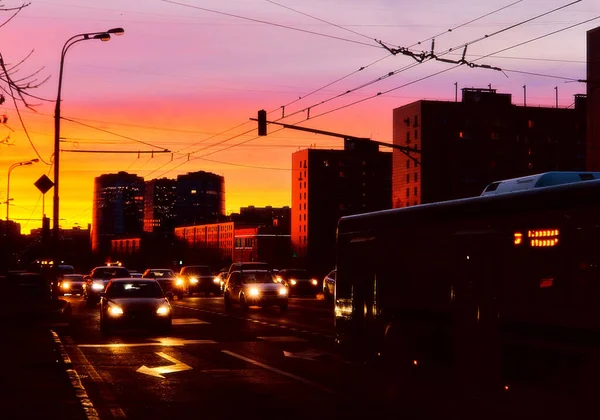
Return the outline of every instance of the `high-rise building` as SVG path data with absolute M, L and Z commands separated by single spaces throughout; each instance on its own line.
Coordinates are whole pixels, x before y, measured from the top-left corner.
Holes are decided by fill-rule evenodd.
M 225 182 L 223 177 L 212 173 L 201 171 L 190 173 L 177 176 L 176 199 L 175 207 L 176 217 L 176 226 L 186 226 L 213 223 L 224 220 L 225 214 Z
M 587 104 L 588 108 L 587 119 L 587 157 L 586 168 L 590 171 L 596 171 L 600 170 L 600 27 L 587 31 Z
M 343 216 L 391 208 L 391 170 L 392 154 L 388 152 L 380 152 L 377 144 L 345 140 L 344 150 L 327 150 L 307 149 L 292 153 L 292 193 L 291 230 L 292 248 L 298 258 L 305 259 L 308 267 L 321 271 L 331 269 L 335 263 L 336 231 L 339 218 Z
M 586 138 L 586 96 L 576 94 L 574 109 L 513 106 L 510 94 L 496 93 L 495 89 L 470 89 L 462 89 L 462 102 L 447 102 L 422 100 L 394 109 L 393 114 L 393 143 L 419 151 L 409 153 L 418 163 L 398 150 L 393 150 L 393 204 L 394 208 L 480 195 L 486 185 L 494 181 L 549 171 L 585 170 Z
M 144 205 L 144 180 L 139 176 L 125 172 L 120 172 L 116 174 L 106 174 L 96 178 L 94 184 L 93 214 L 92 223 L 92 251 L 104 253 L 110 249 L 110 240 L 116 237 L 141 234 L 143 227 Z
M 176 189 L 176 181 L 172 179 L 163 178 L 161 179 L 155 179 L 145 182 L 144 217 L 144 224 L 143 228 L 144 232 L 173 234 L 173 229 L 175 225 L 176 214 L 175 213 Z

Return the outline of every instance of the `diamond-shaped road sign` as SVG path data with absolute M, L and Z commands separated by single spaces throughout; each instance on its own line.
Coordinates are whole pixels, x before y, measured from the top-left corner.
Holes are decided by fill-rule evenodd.
M 39 190 L 44 194 L 51 189 L 54 185 L 54 184 L 46 175 L 42 175 L 34 184 L 38 189 Z

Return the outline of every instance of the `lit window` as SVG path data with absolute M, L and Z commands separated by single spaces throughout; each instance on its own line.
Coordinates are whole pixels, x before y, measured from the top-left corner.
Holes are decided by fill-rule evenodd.
M 532 120 L 528 120 L 528 128 L 530 128 L 530 129 L 534 127 L 534 121 Z
M 191 194 L 196 194 L 197 192 L 197 190 L 193 189 L 192 191 L 191 189 Z

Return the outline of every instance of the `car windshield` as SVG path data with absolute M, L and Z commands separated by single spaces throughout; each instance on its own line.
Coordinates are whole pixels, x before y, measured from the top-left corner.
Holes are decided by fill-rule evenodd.
M 63 276 L 63 280 L 67 281 L 78 282 L 84 282 L 83 275 L 80 275 L 71 274 Z
M 189 269 L 185 270 L 185 274 L 187 275 L 191 275 L 208 276 L 212 275 L 210 268 L 211 267 L 194 267 Z
M 287 270 L 286 273 L 287 276 L 295 278 L 308 278 L 310 277 L 307 271 L 306 270 L 302 270 L 299 269 L 295 270 Z
M 272 274 L 268 272 L 243 272 L 243 284 L 269 283 L 275 283 L 275 280 Z
M 106 292 L 106 296 L 110 298 L 158 298 L 163 297 L 163 292 L 159 284 L 154 281 L 142 282 L 144 281 L 126 282 L 119 281 L 111 283 Z
M 106 268 L 99 268 L 95 270 L 92 276 L 94 278 L 107 278 L 126 277 L 130 277 L 129 271 L 125 268 L 113 267 L 108 267 Z
M 154 277 L 158 278 L 165 277 L 163 278 L 171 277 L 175 277 L 175 273 L 171 270 L 166 269 L 164 270 L 151 270 L 147 273 L 144 275 L 147 277 L 150 275 L 154 275 Z

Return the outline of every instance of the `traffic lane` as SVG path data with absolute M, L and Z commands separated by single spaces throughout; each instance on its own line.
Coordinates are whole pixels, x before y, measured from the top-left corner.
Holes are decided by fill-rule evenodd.
M 333 339 L 334 335 L 334 320 L 332 311 L 326 308 L 321 307 L 322 302 L 315 299 L 290 299 L 288 309 L 285 313 L 281 313 L 277 307 L 271 307 L 263 308 L 251 307 L 246 313 L 237 305 L 233 305 L 231 312 L 226 312 L 224 306 L 222 298 L 202 298 L 198 297 L 175 301 L 171 302 L 174 307 L 188 308 L 192 308 L 204 313 L 215 314 L 221 316 L 225 315 L 266 322 L 282 325 L 290 329 L 303 330 L 320 334 L 329 338 Z
M 79 331 L 77 347 L 90 358 L 90 364 L 101 371 L 103 376 L 110 378 L 113 374 L 107 373 L 107 369 L 123 364 L 130 369 L 135 365 L 154 366 L 143 359 L 148 355 L 152 356 L 161 349 L 176 350 L 184 348 L 186 352 L 197 351 L 194 341 L 213 341 L 219 344 L 219 349 L 229 351 L 236 355 L 230 357 L 242 357 L 287 373 L 299 378 L 329 389 L 342 389 L 341 394 L 347 393 L 349 388 L 360 390 L 363 384 L 352 380 L 358 375 L 351 367 L 331 350 L 332 344 L 328 339 L 329 349 L 324 349 L 323 342 L 313 335 L 308 336 L 265 323 L 252 322 L 232 316 L 197 317 L 199 312 L 182 308 L 175 308 L 173 332 L 167 337 L 156 336 L 153 332 L 140 329 L 118 331 L 108 336 L 98 333 L 98 308 L 87 308 L 81 301 L 74 311 L 75 317 L 82 317 L 86 322 L 81 323 L 82 330 Z M 222 375 L 221 367 L 208 364 L 203 370 Z M 96 360 L 103 355 L 102 351 L 108 352 L 113 358 Z M 137 357 L 128 356 L 125 360 L 120 359 L 126 354 L 141 355 Z M 198 360 L 207 360 L 202 353 L 197 355 Z M 139 347 L 127 347 L 128 344 L 134 344 Z M 203 349 L 206 345 L 202 345 L 198 348 Z

